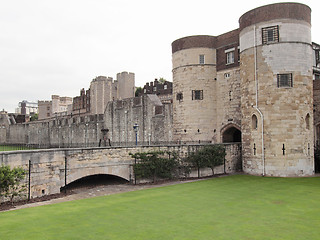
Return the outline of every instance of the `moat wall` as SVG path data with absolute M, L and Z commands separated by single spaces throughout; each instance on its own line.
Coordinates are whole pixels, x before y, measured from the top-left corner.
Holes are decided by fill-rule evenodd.
M 72 149 L 55 149 L 26 151 L 4 152 L 0 153 L 0 165 L 8 165 L 12 167 L 23 167 L 28 173 L 30 168 L 30 197 L 33 198 L 51 194 L 60 193 L 60 189 L 66 185 L 76 180 L 90 175 L 105 174 L 117 176 L 133 183 L 134 178 L 133 167 L 134 161 L 128 153 L 155 151 L 176 151 L 181 159 L 187 156 L 191 152 L 195 151 L 201 147 L 200 145 L 176 145 L 174 146 L 148 146 L 132 148 L 122 147 L 124 148 L 94 148 Z M 229 173 L 233 173 L 237 171 L 241 168 L 241 146 L 237 144 L 224 145 L 226 150 L 225 165 L 216 167 L 215 174 Z M 211 175 L 211 169 L 200 169 L 201 176 L 207 176 Z M 26 174 L 25 184 L 28 186 L 29 182 L 29 174 Z M 197 176 L 196 171 L 192 171 L 189 176 L 193 177 Z

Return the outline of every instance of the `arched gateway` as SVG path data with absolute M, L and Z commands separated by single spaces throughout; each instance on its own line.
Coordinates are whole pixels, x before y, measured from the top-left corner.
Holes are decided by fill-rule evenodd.
M 241 134 L 240 127 L 234 124 L 229 124 L 222 128 L 221 132 L 222 142 L 225 143 L 237 142 L 241 142 Z

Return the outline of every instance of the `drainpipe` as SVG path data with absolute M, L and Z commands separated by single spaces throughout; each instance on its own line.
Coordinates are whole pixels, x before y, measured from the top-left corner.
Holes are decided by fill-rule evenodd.
M 261 118 L 261 134 L 262 156 L 262 163 L 263 167 L 262 172 L 262 176 L 265 176 L 265 161 L 264 142 L 264 117 L 261 111 L 258 106 L 258 87 L 257 68 L 257 55 L 256 50 L 257 52 L 256 39 L 256 27 L 254 24 L 254 73 L 256 96 L 256 102 L 254 107 L 257 111 L 259 114 Z

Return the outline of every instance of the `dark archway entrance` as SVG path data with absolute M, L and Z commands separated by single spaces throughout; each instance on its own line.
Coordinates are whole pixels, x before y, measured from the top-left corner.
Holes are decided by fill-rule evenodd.
M 222 142 L 225 143 L 237 142 L 241 142 L 241 131 L 235 127 L 233 126 L 231 126 L 225 130 L 222 134 Z
M 117 176 L 105 174 L 98 174 L 96 175 L 92 175 L 84 177 L 70 183 L 64 187 L 61 188 L 60 191 L 72 191 L 76 189 L 87 188 L 93 188 L 98 186 L 107 185 L 124 184 L 129 182 L 127 180 Z

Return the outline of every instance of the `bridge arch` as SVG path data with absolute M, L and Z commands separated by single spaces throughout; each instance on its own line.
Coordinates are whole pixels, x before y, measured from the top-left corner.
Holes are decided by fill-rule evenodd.
M 108 166 L 100 167 L 102 166 L 93 167 L 87 168 L 89 167 L 75 168 L 70 168 L 70 170 L 67 174 L 66 181 L 67 179 L 66 185 L 67 185 L 80 179 L 96 175 L 106 175 L 118 177 L 123 179 L 127 181 L 130 181 L 131 175 L 131 169 L 129 165 L 110 165 L 112 166 Z
M 233 123 L 229 123 L 221 129 L 221 140 L 223 143 L 240 142 L 241 142 L 241 131 L 240 127 Z
M 60 192 L 68 190 L 76 189 L 86 187 L 93 187 L 105 185 L 124 184 L 129 182 L 129 181 L 121 177 L 109 174 L 94 174 L 96 175 L 91 175 L 83 177 L 67 184 L 67 185 L 60 188 Z

